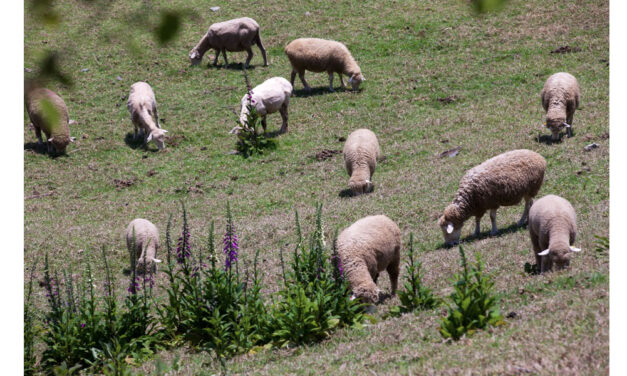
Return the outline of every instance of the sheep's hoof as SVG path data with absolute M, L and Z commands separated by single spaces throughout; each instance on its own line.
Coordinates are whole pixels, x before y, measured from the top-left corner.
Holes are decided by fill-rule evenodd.
M 334 90 L 331 86 L 329 89 L 330 92 L 334 92 Z
M 494 236 L 498 235 L 498 230 L 493 230 L 489 232 L 490 236 Z

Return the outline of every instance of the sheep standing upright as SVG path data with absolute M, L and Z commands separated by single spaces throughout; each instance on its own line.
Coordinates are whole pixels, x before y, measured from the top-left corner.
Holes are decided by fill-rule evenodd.
M 240 123 L 244 126 L 249 113 L 248 104 L 252 104 L 255 108 L 257 113 L 262 117 L 262 125 L 265 133 L 266 129 L 266 115 L 279 111 L 282 118 L 281 134 L 287 132 L 288 128 L 288 113 L 289 101 L 292 91 L 292 86 L 285 78 L 279 77 L 274 77 L 265 81 L 251 90 L 251 94 L 246 94 L 241 100 L 241 106 Z
M 358 129 L 351 133 L 346 140 L 343 153 L 346 169 L 350 178 L 348 183 L 353 195 L 371 192 L 374 186 L 371 180 L 376 168 L 377 160 L 381 154 L 378 141 L 376 135 L 371 131 L 367 129 Z
M 305 70 L 316 72 L 321 72 L 326 71 L 329 76 L 329 90 L 333 93 L 333 74 L 338 73 L 342 87 L 345 87 L 342 74 L 346 74 L 349 78 L 348 83 L 352 86 L 353 90 L 357 90 L 362 81 L 365 81 L 360 69 L 355 60 L 345 45 L 337 41 L 327 40 L 316 38 L 300 38 L 289 43 L 285 48 L 285 52 L 289 59 L 292 66 L 291 81 L 292 86 L 297 72 L 307 92 L 311 90 L 304 77 Z
M 401 242 L 400 229 L 391 219 L 384 215 L 368 216 L 360 219 L 344 230 L 337 239 L 337 249 L 344 275 L 350 284 L 354 296 L 360 298 L 365 302 L 373 304 L 379 301 L 379 290 L 376 284 L 379 273 L 386 270 L 390 278 L 393 295 L 397 288 L 400 260 L 400 250 Z
M 491 235 L 496 235 L 498 231 L 496 224 L 496 212 L 499 207 L 517 205 L 524 197 L 525 205 L 523 214 L 518 223 L 519 227 L 526 223 L 530 207 L 542 184 L 546 167 L 546 161 L 542 156 L 530 150 L 521 149 L 507 152 L 496 156 L 469 170 L 461 180 L 456 196 L 451 204 L 446 207 L 443 214 L 438 220 L 438 224 L 441 228 L 447 245 L 458 244 L 464 222 L 472 216 L 476 216 L 475 236 L 480 234 L 480 220 L 487 210 L 490 210 L 490 217 L 492 225 Z
M 542 105 L 546 113 L 546 121 L 545 126 L 551 130 L 552 134 L 551 139 L 555 140 L 559 139 L 559 134 L 562 128 L 566 127 L 567 131 L 568 137 L 572 137 L 572 124 L 575 111 L 579 107 L 580 91 L 576 78 L 570 74 L 565 72 L 560 72 L 552 75 L 548 78 L 541 93 Z
M 134 138 L 137 139 L 138 135 L 138 128 L 143 133 L 144 139 L 144 144 L 146 147 L 148 142 L 153 141 L 157 146 L 159 150 L 165 149 L 165 134 L 167 130 L 161 129 L 159 125 L 155 96 L 153 91 L 149 84 L 142 82 L 136 82 L 131 87 L 127 105 L 134 127 Z
M 41 133 L 43 131 L 46 137 L 47 152 L 52 153 L 54 149 L 58 153 L 64 153 L 67 146 L 70 142 L 74 142 L 75 138 L 70 136 L 69 125 L 69 116 L 67 107 L 63 99 L 51 90 L 40 87 L 25 87 L 25 103 L 29 117 L 34 127 L 36 136 L 38 140 L 38 144 L 43 144 Z
M 260 28 L 257 22 L 251 18 L 243 17 L 213 24 L 209 28 L 207 32 L 190 52 L 189 55 L 192 65 L 200 64 L 203 56 L 208 49 L 216 49 L 216 54 L 213 65 L 217 65 L 218 58 L 221 52 L 224 58 L 225 64 L 228 68 L 228 63 L 226 51 L 235 52 L 246 51 L 248 54 L 245 66 L 247 69 L 253 56 L 251 47 L 254 43 L 259 47 L 264 61 L 264 66 L 268 66 L 266 52 L 260 38 Z
M 159 245 L 159 233 L 157 227 L 152 223 L 145 219 L 137 218 L 130 222 L 126 230 L 126 235 L 127 249 L 132 256 L 134 251 L 136 262 L 136 269 L 138 273 L 154 273 L 156 270 L 156 264 L 162 261 L 156 258 Z
M 575 241 L 577 230 L 577 223 L 575 210 L 567 200 L 561 197 L 553 195 L 547 195 L 534 202 L 529 213 L 529 230 L 537 267 L 540 272 L 543 273 L 552 269 L 554 263 L 558 270 L 567 267 L 570 263 L 570 257 L 572 252 L 580 252 L 581 250 L 572 246 Z

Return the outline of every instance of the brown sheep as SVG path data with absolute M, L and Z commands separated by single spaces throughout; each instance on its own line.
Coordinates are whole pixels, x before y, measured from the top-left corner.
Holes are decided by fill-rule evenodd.
M 438 220 L 438 224 L 441 228 L 447 245 L 458 244 L 464 221 L 474 215 L 476 219 L 475 236 L 480 234 L 480 220 L 487 210 L 490 210 L 490 217 L 492 225 L 491 235 L 496 235 L 498 231 L 496 224 L 496 212 L 499 207 L 517 205 L 524 197 L 525 205 L 523 214 L 518 223 L 519 227 L 526 223 L 530 207 L 542 184 L 546 167 L 546 161 L 542 156 L 530 150 L 521 149 L 507 152 L 496 156 L 469 170 L 461 180 L 456 196 L 451 204 L 446 207 L 443 214 Z
M 25 103 L 29 117 L 34 127 L 36 136 L 38 140 L 38 144 L 43 144 L 41 133 L 43 131 L 46 137 L 47 152 L 52 153 L 54 149 L 58 153 L 64 153 L 68 144 L 75 141 L 75 137 L 70 137 L 68 109 L 63 99 L 58 95 L 49 89 L 40 87 L 27 87 L 25 90 Z

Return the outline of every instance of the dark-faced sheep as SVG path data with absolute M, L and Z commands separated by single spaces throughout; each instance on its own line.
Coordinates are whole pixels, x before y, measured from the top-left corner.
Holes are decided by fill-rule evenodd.
M 311 90 L 304 77 L 305 70 L 316 72 L 327 72 L 329 76 L 329 90 L 333 93 L 333 74 L 338 73 L 342 87 L 345 87 L 342 74 L 349 76 L 348 82 L 354 90 L 358 89 L 361 82 L 365 80 L 357 63 L 345 45 L 337 41 L 327 40 L 316 38 L 300 38 L 291 42 L 286 46 L 285 51 L 292 65 L 291 82 L 293 86 L 297 72 L 307 92 Z
M 43 144 L 41 133 L 43 132 L 46 137 L 47 152 L 52 153 L 53 149 L 58 153 L 64 153 L 68 144 L 76 139 L 70 136 L 69 125 L 69 116 L 67 107 L 63 99 L 51 90 L 40 87 L 27 87 L 25 90 L 25 102 L 28 114 L 35 130 L 35 133 L 38 140 L 38 144 Z
M 577 232 L 577 222 L 575 210 L 567 200 L 561 197 L 553 195 L 547 195 L 534 202 L 529 213 L 529 230 L 537 267 L 541 273 L 551 270 L 554 263 L 558 270 L 569 266 L 572 252 L 580 252 L 581 250 L 572 246 L 574 244 Z
M 464 222 L 473 215 L 476 219 L 475 236 L 480 234 L 480 221 L 485 212 L 489 210 L 492 226 L 491 235 L 496 235 L 498 231 L 496 224 L 496 212 L 499 207 L 517 205 L 522 199 L 526 200 L 523 214 L 518 223 L 519 227 L 526 223 L 530 207 L 542 184 L 546 167 L 546 161 L 541 155 L 529 150 L 522 149 L 507 152 L 496 156 L 469 170 L 461 180 L 457 193 L 452 203 L 445 208 L 443 215 L 439 218 L 438 223 L 442 230 L 447 245 L 458 244 Z
M 371 131 L 367 129 L 358 129 L 351 133 L 346 140 L 343 152 L 345 166 L 350 178 L 348 183 L 353 195 L 371 192 L 374 186 L 371 180 L 381 153 L 376 135 Z
M 339 236 L 336 244 L 339 257 L 345 276 L 349 282 L 355 297 L 360 298 L 365 302 L 373 304 L 378 302 L 380 290 L 375 285 L 380 272 L 387 270 L 390 280 L 393 295 L 397 288 L 399 271 L 401 238 L 399 228 L 391 219 L 384 215 L 366 216 L 357 221 L 343 231 Z
M 551 130 L 552 134 L 551 139 L 555 140 L 559 139 L 559 132 L 566 126 L 568 137 L 572 137 L 572 127 L 574 114 L 579 105 L 580 93 L 578 83 L 575 77 L 568 73 L 560 72 L 552 75 L 548 78 L 541 93 L 542 105 L 546 113 L 546 121 L 545 126 Z
M 225 61 L 225 66 L 228 66 L 226 51 L 235 52 L 246 51 L 248 54 L 245 66 L 247 69 L 253 56 L 251 47 L 254 43 L 259 47 L 264 61 L 264 66 L 268 66 L 266 52 L 260 38 L 260 29 L 258 23 L 251 18 L 243 17 L 213 24 L 209 28 L 207 32 L 194 48 L 190 51 L 189 55 L 192 65 L 200 64 L 203 56 L 207 50 L 212 49 L 217 50 L 213 64 L 217 65 L 218 58 L 221 52 Z

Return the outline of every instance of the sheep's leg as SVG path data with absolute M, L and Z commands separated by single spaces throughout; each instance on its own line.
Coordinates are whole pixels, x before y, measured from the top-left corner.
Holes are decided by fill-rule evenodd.
M 519 227 L 524 225 L 527 223 L 528 215 L 531 206 L 533 201 L 531 198 L 525 197 L 525 207 L 522 216 L 518 222 L 517 224 Z
M 391 292 L 393 296 L 397 290 L 398 284 L 399 268 L 400 258 L 396 258 L 393 262 L 389 264 L 386 270 L 387 270 L 390 279 L 391 287 Z
M 288 106 L 284 103 L 280 109 L 279 111 L 281 115 L 282 119 L 282 125 L 280 131 L 280 133 L 286 133 L 288 129 Z
M 333 72 L 329 72 L 329 88 L 330 92 L 334 92 L 333 85 Z
M 42 137 L 41 133 L 42 133 L 40 128 L 36 126 L 34 126 L 36 136 L 38 140 L 38 145 L 42 145 L 43 143 Z
M 136 140 L 137 140 L 138 136 L 138 128 L 136 124 L 134 124 L 134 135 L 133 139 Z
M 248 68 L 249 66 L 249 64 L 253 57 L 253 53 L 251 48 L 249 46 L 246 50 L 247 54 L 248 54 L 247 59 L 245 64 L 245 68 Z
M 569 138 L 572 137 L 572 126 L 574 111 L 568 115 L 567 118 L 567 124 L 571 125 L 569 126 L 571 127 L 567 127 L 567 135 Z
M 379 274 L 378 272 L 373 278 L 373 282 L 376 284 L 378 280 Z
M 266 115 L 263 115 L 262 118 L 261 122 L 263 130 L 264 130 L 264 134 L 265 134 L 267 126 L 266 117 Z
M 498 229 L 496 223 L 496 213 L 497 209 L 491 209 L 490 212 L 490 216 L 492 227 L 492 231 L 491 229 L 490 235 L 493 236 L 497 235 L 498 231 Z
M 292 86 L 292 88 L 294 87 L 294 83 L 296 75 L 297 72 L 293 69 L 291 73 L 291 77 L 290 82 Z
M 266 51 L 261 41 L 259 34 L 257 34 L 256 43 L 260 50 L 264 61 L 264 66 L 268 66 Z
M 218 60 L 220 54 L 220 50 L 216 50 L 216 54 L 213 64 L 215 66 L 217 66 Z
M 540 271 L 541 265 L 541 260 L 542 256 L 537 255 L 542 251 L 539 244 L 538 240 L 538 236 L 532 233 L 531 234 L 531 240 L 533 248 L 533 252 L 535 257 L 536 263 L 536 268 L 539 272 Z
M 224 47 L 222 50 L 222 54 L 225 61 L 225 67 L 227 67 L 227 69 L 229 65 L 227 57 L 226 50 Z
M 306 91 L 311 91 L 311 88 L 307 83 L 304 77 L 304 70 L 299 72 L 298 73 L 299 77 L 304 86 Z
M 475 227 L 474 236 L 477 237 L 480 235 L 480 223 L 483 216 L 483 214 L 479 215 L 478 214 L 475 218 L 476 222 Z
M 344 84 L 342 73 L 339 73 L 339 78 L 341 83 L 341 87 L 344 89 L 346 89 L 345 82 Z
M 153 105 L 153 110 L 155 118 L 155 120 L 157 128 L 161 128 L 159 124 L 159 119 L 157 109 L 155 105 Z

